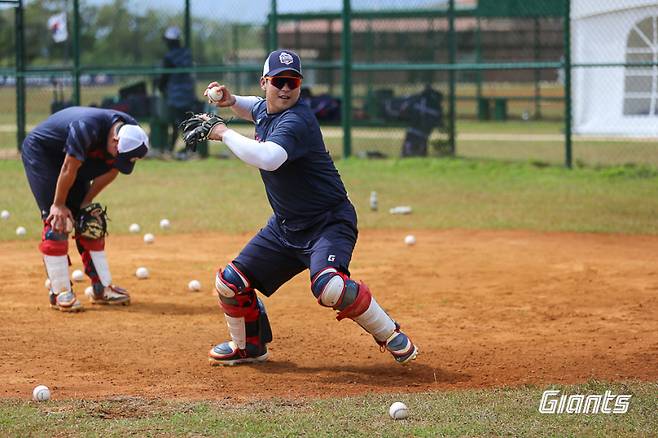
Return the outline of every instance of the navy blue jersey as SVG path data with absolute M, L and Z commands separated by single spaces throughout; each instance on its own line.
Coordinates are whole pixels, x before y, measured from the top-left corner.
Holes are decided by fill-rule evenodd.
M 187 109 L 193 106 L 196 101 L 194 86 L 194 79 L 190 73 L 171 73 L 163 76 L 166 83 L 165 93 L 167 105 L 178 108 Z M 178 47 L 169 50 L 165 56 L 163 63 L 164 67 L 190 67 L 193 65 L 191 52 L 189 48 L 183 47 Z
M 69 107 L 55 113 L 32 130 L 23 143 L 22 154 L 26 157 L 50 164 L 58 175 L 66 154 L 70 155 L 83 162 L 83 164 L 77 175 L 92 179 L 112 169 L 115 159 L 107 151 L 107 140 L 110 129 L 113 124 L 121 120 L 128 124 L 137 124 L 136 120 L 128 114 L 119 111 L 87 107 Z
M 343 204 L 349 204 L 345 187 L 324 143 L 318 122 L 308 106 L 299 101 L 292 107 L 280 113 L 274 114 L 267 114 L 265 99 L 252 107 L 252 116 L 256 126 L 256 141 L 271 141 L 278 144 L 286 150 L 288 157 L 285 163 L 273 171 L 260 170 L 270 204 L 277 218 L 292 229 L 304 229 L 316 223 L 330 211 Z

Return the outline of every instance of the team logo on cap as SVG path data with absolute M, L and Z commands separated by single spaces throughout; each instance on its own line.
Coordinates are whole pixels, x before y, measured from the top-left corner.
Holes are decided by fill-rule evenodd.
M 279 56 L 279 59 L 281 63 L 288 65 L 293 63 L 294 61 L 293 56 L 286 52 L 282 52 Z

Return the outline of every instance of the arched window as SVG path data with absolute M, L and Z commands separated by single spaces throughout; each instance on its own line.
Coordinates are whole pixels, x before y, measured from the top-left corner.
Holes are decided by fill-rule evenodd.
M 625 67 L 624 107 L 623 114 L 631 116 L 658 116 L 658 65 L 643 67 Z M 634 25 L 628 36 L 626 47 L 626 63 L 651 62 L 658 63 L 658 17 L 654 16 L 643 19 Z

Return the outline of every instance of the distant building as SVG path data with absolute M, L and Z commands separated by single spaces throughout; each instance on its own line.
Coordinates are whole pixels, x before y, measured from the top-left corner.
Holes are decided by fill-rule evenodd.
M 576 133 L 589 134 L 658 137 L 658 73 L 656 67 L 640 66 L 574 68 L 573 75 L 574 129 Z M 658 48 L 656 44 L 658 16 L 658 0 L 622 0 L 599 2 L 584 0 L 572 0 L 572 62 L 577 63 L 629 63 L 654 62 L 658 57 Z

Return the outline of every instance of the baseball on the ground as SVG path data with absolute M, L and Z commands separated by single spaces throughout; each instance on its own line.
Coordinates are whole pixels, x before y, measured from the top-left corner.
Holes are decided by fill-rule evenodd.
M 160 221 L 160 228 L 162 229 L 166 229 L 170 228 L 170 221 L 167 219 L 165 218 Z
M 47 290 L 50 290 L 51 288 L 51 282 L 48 277 L 45 281 L 44 285 Z
M 84 280 L 84 274 L 81 270 L 77 269 L 72 272 L 71 279 L 76 282 L 80 282 Z
M 0 212 L 0 218 L 4 220 L 7 220 L 10 216 L 10 212 L 6 210 L 2 210 L 2 212 Z
M 404 240 L 405 244 L 408 245 L 413 245 L 416 243 L 416 239 L 414 235 L 407 235 Z
M 26 233 L 26 228 L 22 226 L 18 226 L 16 230 L 16 235 L 21 236 L 25 235 Z
M 199 281 L 197 280 L 191 280 L 188 284 L 188 289 L 191 291 L 198 291 L 201 289 L 201 285 Z
M 136 271 L 135 275 L 140 279 L 144 279 L 148 278 L 149 274 L 149 272 L 147 268 L 145 267 L 139 267 Z
M 394 402 L 389 409 L 389 414 L 392 419 L 397 420 L 404 419 L 408 417 L 408 408 L 404 403 L 400 402 Z
M 153 234 L 151 233 L 146 233 L 143 238 L 145 243 L 150 244 L 154 242 L 154 238 L 155 238 Z
M 134 223 L 129 226 L 129 231 L 132 233 L 136 233 L 140 232 L 141 228 L 139 224 Z
M 93 296 L 93 288 L 92 286 L 88 286 L 84 291 L 86 296 L 89 297 Z
M 221 101 L 223 97 L 223 93 L 220 88 L 216 86 L 216 87 L 211 88 L 208 92 L 208 98 L 213 102 L 217 102 Z
M 39 402 L 43 401 L 47 401 L 49 400 L 51 395 L 48 387 L 44 385 L 37 385 L 33 390 L 32 396 L 33 400 Z

